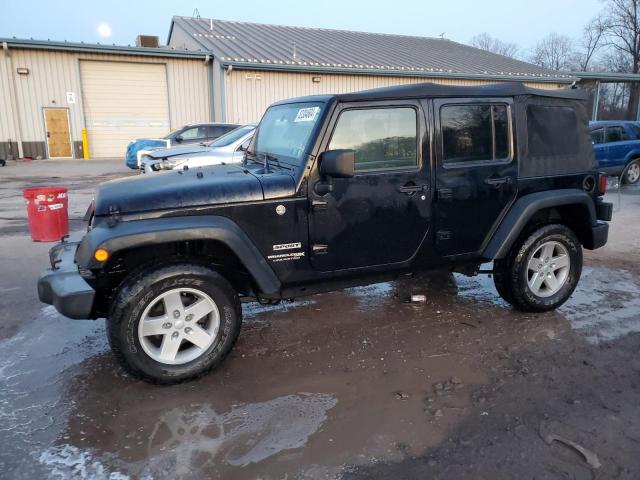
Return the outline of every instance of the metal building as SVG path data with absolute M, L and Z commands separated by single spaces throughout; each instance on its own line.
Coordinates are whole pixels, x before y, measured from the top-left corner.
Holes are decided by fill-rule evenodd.
M 571 75 L 549 70 L 444 39 L 282 26 L 182 17 L 173 17 L 166 47 L 129 47 L 12 39 L 0 39 L 0 158 L 15 157 L 83 158 L 82 131 L 88 132 L 88 152 L 92 158 L 123 158 L 127 142 L 134 138 L 164 136 L 171 130 L 191 122 L 212 121 L 243 123 L 258 121 L 267 106 L 277 100 L 303 95 L 346 92 L 397 84 L 424 82 L 471 85 L 517 80 L 538 88 L 565 88 L 578 78 Z
M 210 120 L 209 85 L 207 71 L 208 56 L 204 53 L 161 48 L 128 47 L 10 39 L 0 39 L 0 158 L 17 157 L 82 158 L 82 129 L 87 128 L 89 152 L 92 158 L 122 158 L 128 141 L 137 137 L 162 137 L 171 130 L 187 123 Z
M 474 85 L 518 80 L 539 88 L 565 88 L 574 81 L 575 77 L 458 43 L 447 39 L 283 26 L 187 17 L 173 17 L 167 43 L 173 47 L 207 51 L 212 55 L 211 70 L 214 116 L 215 120 L 242 123 L 258 120 L 266 107 L 273 102 L 285 98 L 311 94 L 338 93 L 405 83 L 430 82 L 463 85 Z

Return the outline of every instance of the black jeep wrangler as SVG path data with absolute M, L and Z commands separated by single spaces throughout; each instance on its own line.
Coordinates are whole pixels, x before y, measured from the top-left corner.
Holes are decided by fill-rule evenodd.
M 492 261 L 497 292 L 518 310 L 541 312 L 559 307 L 573 293 L 582 271 L 582 248 L 595 249 L 606 244 L 613 205 L 602 201 L 607 179 L 596 171 L 584 95 L 579 90 L 535 90 L 518 83 L 474 87 L 456 87 L 428 84 L 400 86 L 347 94 L 305 97 L 275 103 L 264 115 L 242 163 L 168 172 L 150 177 L 134 177 L 103 183 L 87 214 L 88 232 L 77 241 L 63 241 L 49 252 L 51 265 L 38 282 L 39 298 L 74 320 L 107 317 L 107 331 L 112 350 L 130 372 L 162 384 L 199 376 L 220 364 L 236 342 L 241 323 L 241 300 L 269 302 L 391 279 L 403 274 L 443 266 L 474 275 L 483 263 Z

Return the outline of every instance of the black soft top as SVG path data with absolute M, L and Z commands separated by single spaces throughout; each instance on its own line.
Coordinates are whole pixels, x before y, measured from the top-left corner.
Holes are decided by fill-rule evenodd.
M 433 97 L 502 97 L 533 96 L 573 100 L 587 100 L 587 93 L 582 90 L 570 88 L 554 89 L 543 89 L 531 88 L 520 82 L 502 82 L 504 83 L 475 86 L 455 86 L 430 83 L 410 84 L 379 88 L 349 93 L 330 95 L 321 95 L 300 97 L 281 101 L 276 104 L 304 102 L 322 102 L 327 103 L 333 100 L 347 102 L 374 100 L 426 98 Z

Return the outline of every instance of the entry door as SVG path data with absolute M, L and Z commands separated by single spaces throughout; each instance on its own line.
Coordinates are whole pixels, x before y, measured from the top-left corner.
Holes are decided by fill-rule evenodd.
M 355 151 L 355 177 L 346 179 L 331 179 L 333 189 L 324 195 L 319 195 L 317 185 L 322 179 L 313 180 L 308 188 L 312 205 L 310 222 L 311 260 L 313 266 L 322 271 L 333 271 L 402 263 L 411 259 L 419 248 L 429 228 L 430 208 L 428 158 L 423 162 L 421 141 L 425 134 L 425 118 L 419 105 L 407 102 L 398 104 L 343 105 L 338 111 L 326 150 L 351 149 Z
M 45 126 L 47 141 L 47 150 L 49 158 L 73 158 L 69 121 L 69 113 L 67 109 L 63 108 L 44 108 L 44 114 Z
M 513 131 L 513 107 L 511 99 L 448 99 L 434 101 L 434 115 L 437 133 L 436 146 L 437 165 L 436 174 L 435 227 L 436 247 L 439 253 L 446 256 L 475 253 L 481 250 L 515 198 L 517 190 L 517 162 L 514 158 Z

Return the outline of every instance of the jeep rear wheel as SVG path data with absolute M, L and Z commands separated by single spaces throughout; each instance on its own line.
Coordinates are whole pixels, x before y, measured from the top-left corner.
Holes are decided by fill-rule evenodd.
M 515 245 L 506 261 L 496 261 L 494 268 L 494 280 L 497 290 L 504 299 L 520 310 L 534 312 L 541 312 L 555 309 L 561 305 L 571 296 L 580 278 L 582 267 L 582 247 L 574 233 L 564 225 L 554 224 L 540 228 Z
M 241 311 L 238 298 L 230 284 L 219 274 L 203 266 L 191 264 L 175 264 L 143 270 L 126 281 L 115 299 L 107 325 L 107 329 L 110 345 L 117 358 L 127 370 L 135 375 L 157 383 L 174 383 L 201 376 L 220 364 L 233 346 L 239 333 L 241 321 Z

